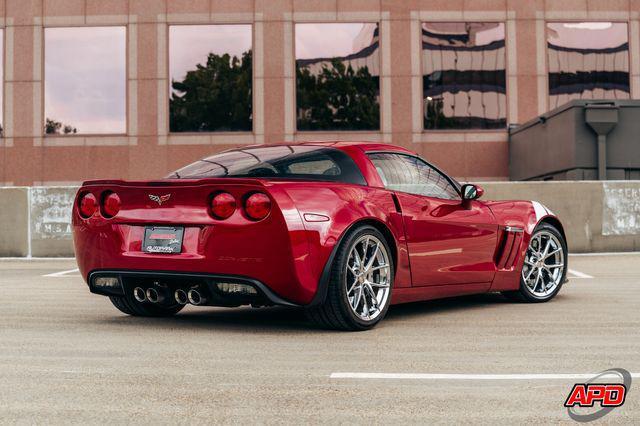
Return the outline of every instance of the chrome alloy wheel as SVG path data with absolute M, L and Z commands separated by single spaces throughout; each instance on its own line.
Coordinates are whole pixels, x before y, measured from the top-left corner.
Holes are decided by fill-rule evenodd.
M 525 256 L 524 265 L 522 272 L 522 277 L 527 288 L 534 296 L 543 298 L 552 294 L 561 283 L 565 267 L 564 262 L 564 252 L 563 247 L 559 239 L 551 233 L 544 230 L 534 234 L 530 242 Z
M 390 294 L 391 274 L 389 256 L 383 243 L 376 237 L 372 235 L 363 235 L 354 242 L 347 259 L 345 287 L 350 308 L 355 315 L 362 320 L 369 321 L 373 320 L 380 315 L 387 303 Z

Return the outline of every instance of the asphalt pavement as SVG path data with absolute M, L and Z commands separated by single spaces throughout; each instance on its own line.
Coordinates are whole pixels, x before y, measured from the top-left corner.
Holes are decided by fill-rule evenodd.
M 113 423 L 169 424 L 258 423 L 480 423 L 505 424 L 573 422 L 562 405 L 574 383 L 586 381 L 564 375 L 590 374 L 617 367 L 640 373 L 640 254 L 570 257 L 571 278 L 557 298 L 547 304 L 516 304 L 492 294 L 393 306 L 385 320 L 374 330 L 358 333 L 332 332 L 311 328 L 301 311 L 281 308 L 233 308 L 188 307 L 172 319 L 131 318 L 117 311 L 106 298 L 90 294 L 72 260 L 0 260 L 0 289 L 3 299 L 0 318 L 0 423 L 96 424 Z M 601 420 L 606 423 L 640 424 L 640 374 L 628 391 L 626 402 Z M 378 373 L 392 373 L 391 378 L 375 378 Z

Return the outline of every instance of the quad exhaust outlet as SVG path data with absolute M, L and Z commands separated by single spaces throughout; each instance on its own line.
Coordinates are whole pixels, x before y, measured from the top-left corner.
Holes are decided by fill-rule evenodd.
M 140 287 L 136 287 L 133 292 L 134 296 L 135 299 L 139 302 L 144 302 L 147 300 L 147 296 L 145 291 L 144 289 Z
M 163 292 L 158 292 L 158 290 L 152 287 L 147 289 L 146 294 L 147 300 L 152 303 L 161 303 L 165 300 L 165 296 Z
M 187 294 L 189 302 L 194 305 L 198 305 L 206 303 L 206 298 L 195 288 L 193 288 L 189 290 Z
M 184 305 L 190 302 L 187 294 L 188 293 L 181 289 L 179 289 L 175 291 L 174 296 L 175 301 L 179 304 Z
M 161 304 L 170 301 L 171 297 L 169 292 L 164 288 L 150 287 L 145 290 L 143 287 L 135 287 L 133 293 L 135 300 L 141 303 L 147 302 L 157 304 Z M 196 305 L 201 305 L 207 303 L 207 298 L 202 294 L 198 288 L 192 288 L 187 291 L 182 289 L 177 289 L 173 294 L 173 298 L 175 302 L 181 305 L 191 304 Z

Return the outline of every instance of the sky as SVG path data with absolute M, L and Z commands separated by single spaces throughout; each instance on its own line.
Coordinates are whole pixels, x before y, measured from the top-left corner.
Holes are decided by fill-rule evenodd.
M 348 23 L 336 23 L 324 24 L 311 23 L 307 24 L 295 24 L 295 51 L 296 59 L 309 59 L 329 57 L 341 57 L 354 53 L 371 44 L 372 39 L 376 24 Z
M 126 133 L 126 27 L 95 27 L 87 28 L 75 27 L 73 28 L 45 28 L 45 117 L 76 127 L 79 133 L 85 134 L 108 133 Z
M 548 23 L 548 41 L 558 46 L 574 48 L 586 48 L 595 49 L 616 47 L 628 42 L 628 31 L 626 23 L 611 23 L 609 24 L 600 22 L 596 23 L 582 22 L 584 23 Z
M 252 48 L 252 25 L 180 25 L 170 26 L 169 33 L 170 80 L 183 80 L 189 70 L 195 69 L 197 64 L 204 64 L 209 53 L 221 55 L 227 53 L 233 56 L 241 57 L 242 53 Z

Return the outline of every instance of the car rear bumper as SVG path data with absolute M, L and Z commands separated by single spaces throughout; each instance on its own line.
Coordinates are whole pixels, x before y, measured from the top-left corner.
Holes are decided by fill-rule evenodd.
M 243 276 L 200 273 L 190 273 L 159 271 L 137 271 L 111 269 L 107 270 L 96 270 L 89 273 L 88 278 L 88 285 L 92 293 L 108 296 L 122 296 L 126 293 L 133 293 L 134 288 L 140 286 L 144 288 L 153 287 L 163 288 L 171 297 L 178 288 L 187 291 L 191 288 L 197 287 L 204 291 L 207 301 L 202 305 L 217 306 L 266 305 L 301 306 L 280 296 L 263 283 L 258 280 Z M 235 294 L 222 291 L 219 285 L 223 283 L 241 284 L 256 289 L 255 294 Z M 112 287 L 103 287 L 95 284 L 98 277 L 116 277 L 120 286 Z

